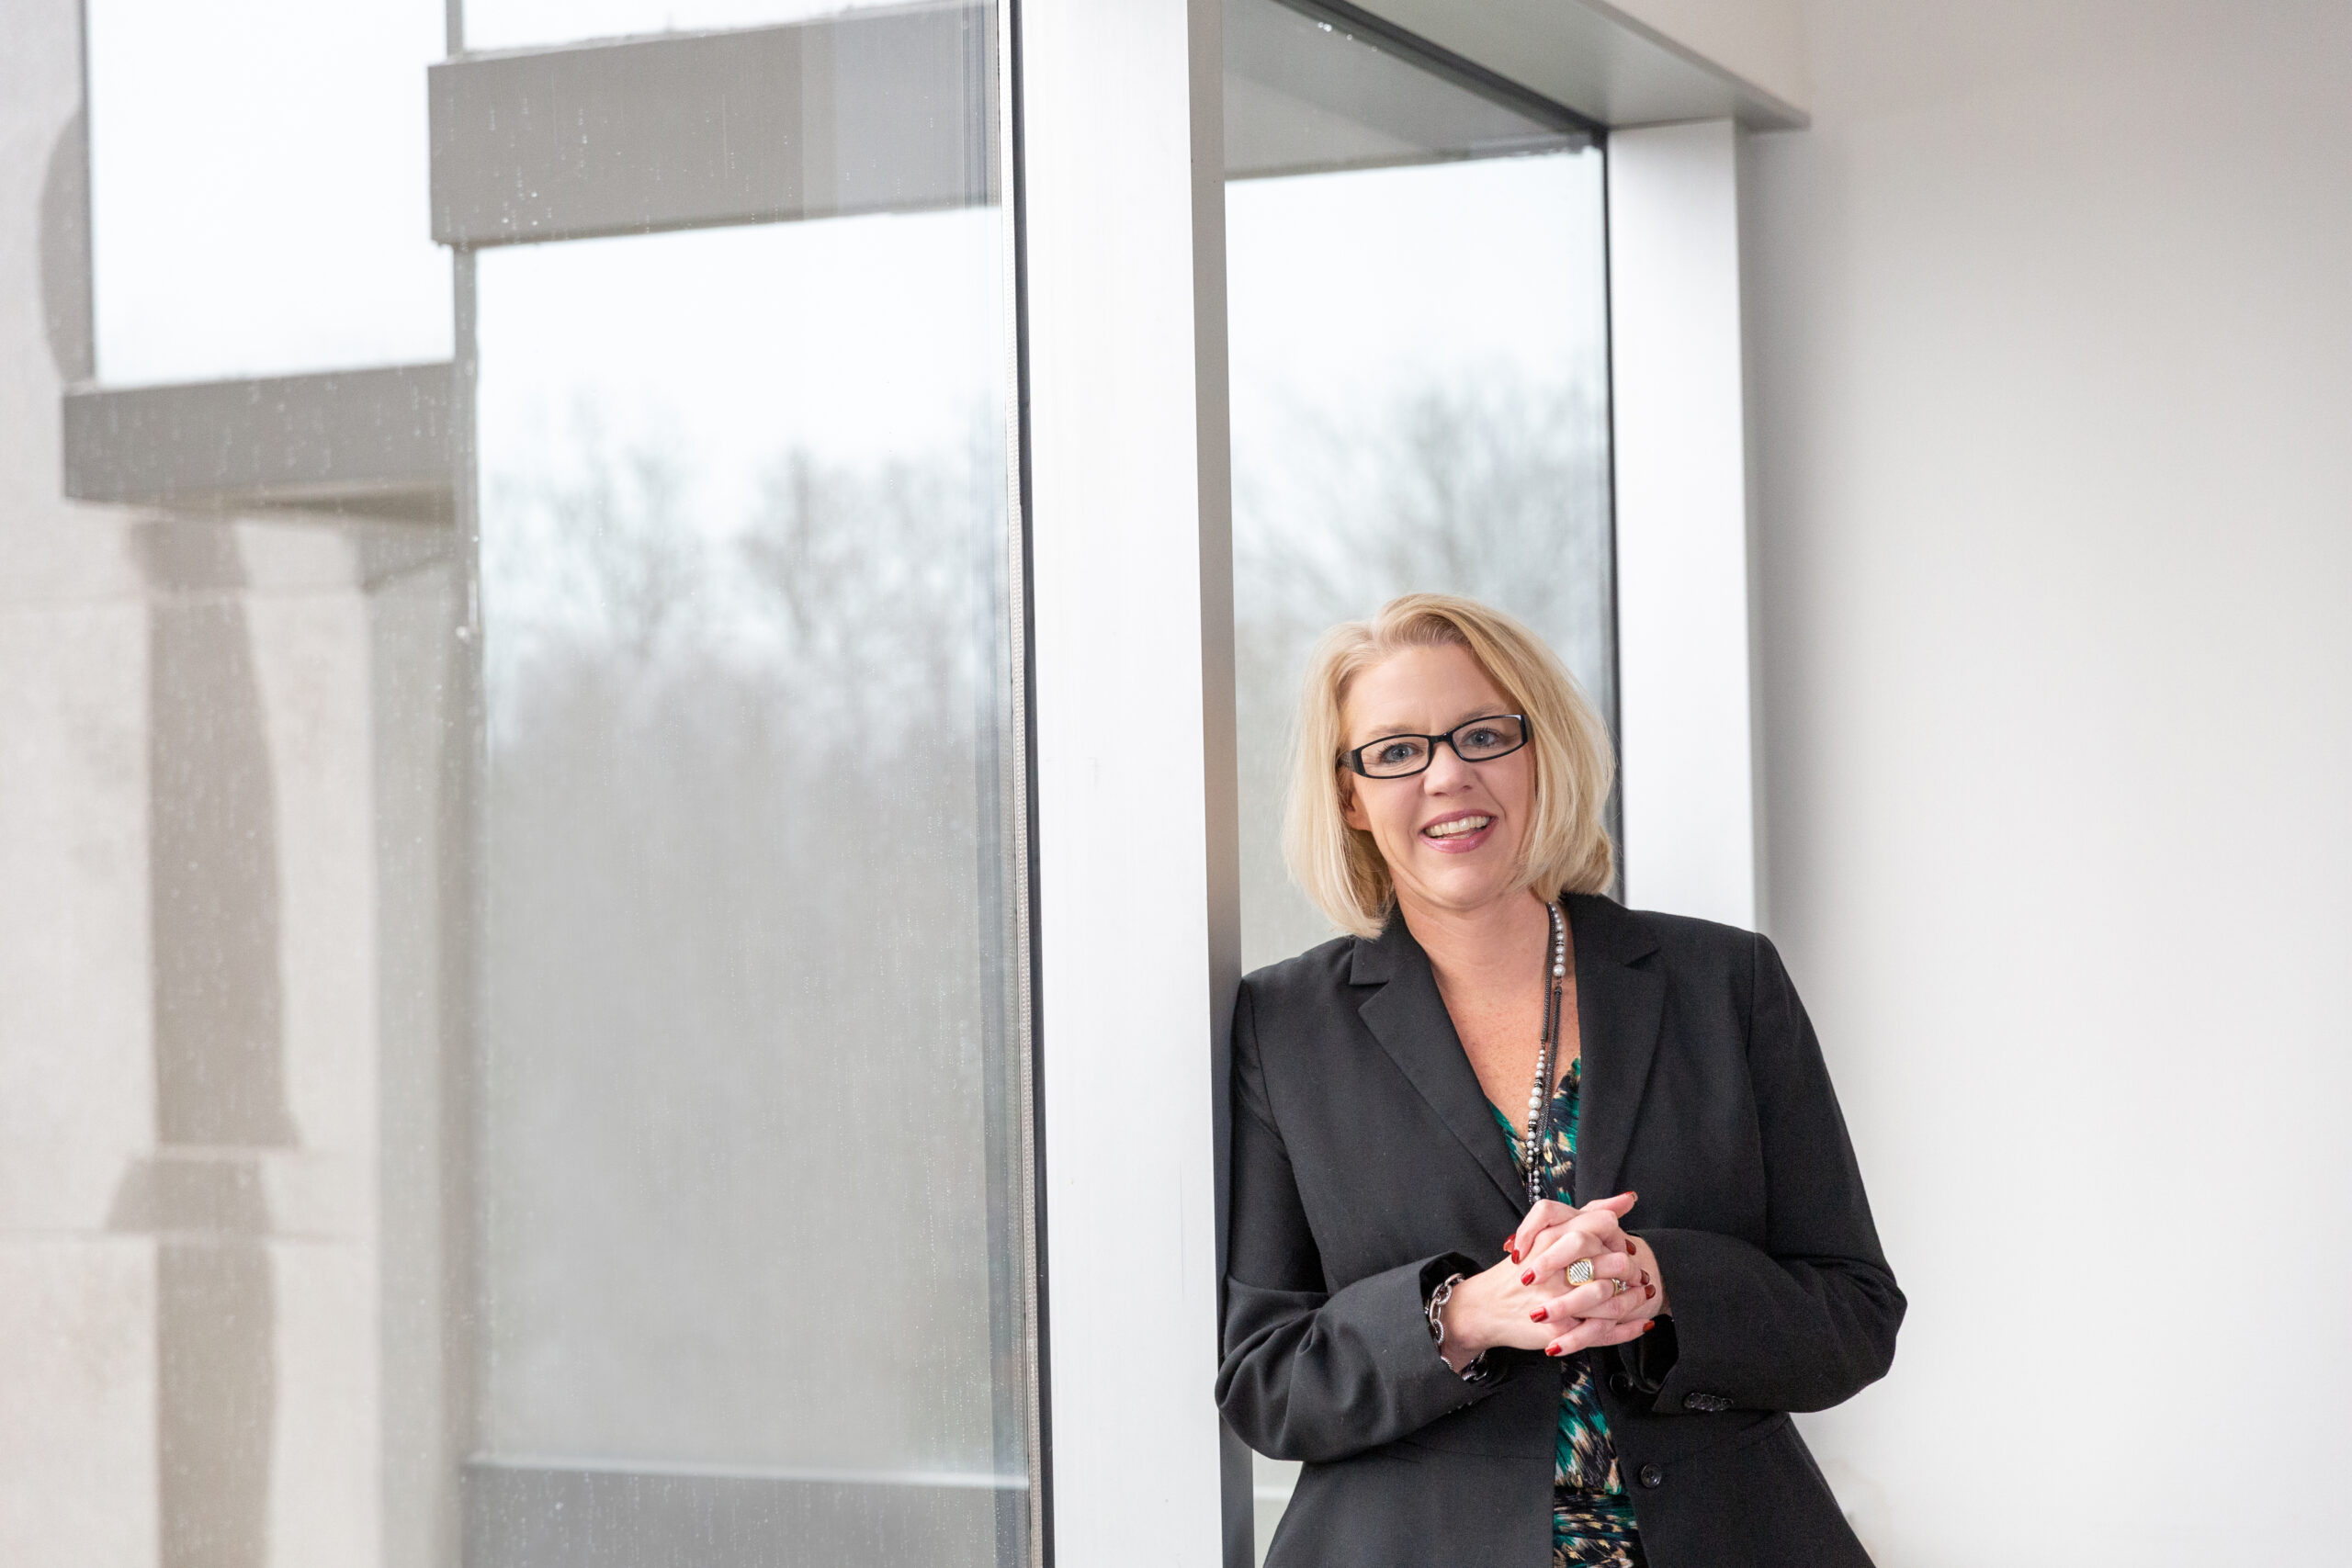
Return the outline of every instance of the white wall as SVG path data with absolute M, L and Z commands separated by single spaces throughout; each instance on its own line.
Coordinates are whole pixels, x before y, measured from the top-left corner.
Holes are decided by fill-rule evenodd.
M 1892 1378 L 1808 1429 L 1883 1564 L 2322 1564 L 2352 1552 L 2344 1409 L 2352 1400 L 2352 1182 L 2343 1154 L 2352 1089 L 2352 6 L 2179 0 L 1815 0 L 1805 6 L 1814 128 L 1756 140 L 1749 281 L 1758 445 L 1767 911 L 1827 1043 L 1889 1248 L 1913 1305 Z

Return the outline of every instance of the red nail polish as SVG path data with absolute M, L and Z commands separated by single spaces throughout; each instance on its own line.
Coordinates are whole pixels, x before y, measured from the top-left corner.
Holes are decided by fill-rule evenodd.
M 1654 1286 L 1645 1284 L 1644 1288 L 1645 1299 L 1654 1299 L 1657 1293 Z
M 1538 1308 L 1532 1312 L 1530 1315 L 1532 1321 L 1540 1322 L 1547 1321 L 1548 1308 Z
M 1532 1270 L 1522 1274 L 1521 1279 L 1522 1285 L 1532 1285 L 1535 1277 Z
M 1557 1345 L 1546 1346 L 1545 1355 L 1552 1357 L 1559 1357 L 1565 1353 Z
M 1650 1277 L 1645 1270 L 1642 1270 L 1640 1277 L 1641 1280 L 1645 1285 L 1650 1284 Z
M 1657 1320 L 1653 1318 L 1644 1322 L 1641 1332 L 1646 1334 L 1657 1326 Z

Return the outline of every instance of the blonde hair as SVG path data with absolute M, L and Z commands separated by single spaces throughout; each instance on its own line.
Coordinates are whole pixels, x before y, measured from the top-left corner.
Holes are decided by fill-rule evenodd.
M 1466 598 L 1421 592 L 1393 599 L 1368 620 L 1342 623 L 1322 636 L 1309 659 L 1299 712 L 1284 828 L 1284 856 L 1293 878 L 1336 926 L 1363 938 L 1378 935 L 1394 903 L 1394 882 L 1371 834 L 1348 826 L 1342 809 L 1343 708 L 1348 686 L 1357 674 L 1407 649 L 1456 646 L 1466 649 L 1512 708 L 1527 717 L 1533 761 L 1533 813 L 1521 847 L 1517 884 L 1544 892 L 1604 892 L 1613 880 L 1613 851 L 1604 821 L 1615 761 L 1606 728 L 1555 652 L 1513 617 Z

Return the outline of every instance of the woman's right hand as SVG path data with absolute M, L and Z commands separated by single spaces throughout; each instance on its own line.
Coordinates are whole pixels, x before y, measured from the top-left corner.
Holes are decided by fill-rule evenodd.
M 1457 1374 L 1480 1352 L 1499 1346 L 1540 1350 L 1559 1332 L 1532 1316 L 1556 1292 L 1559 1281 L 1538 1279 L 1532 1286 L 1522 1282 L 1523 1266 L 1508 1257 L 1455 1286 L 1442 1315 L 1446 1332 L 1440 1352 Z
M 1632 1267 L 1632 1253 L 1618 1222 L 1633 1203 L 1633 1195 L 1625 1194 L 1575 1208 L 1547 1201 L 1535 1205 L 1512 1238 L 1511 1254 L 1455 1287 L 1442 1314 L 1446 1333 L 1441 1353 L 1457 1373 L 1484 1349 L 1501 1347 L 1541 1350 L 1571 1326 L 1545 1319 L 1545 1310 L 1566 1289 L 1562 1276 L 1568 1263 L 1581 1257 L 1594 1258 L 1596 1279 L 1611 1279 Z M 1529 1250 L 1540 1241 L 1541 1259 Z

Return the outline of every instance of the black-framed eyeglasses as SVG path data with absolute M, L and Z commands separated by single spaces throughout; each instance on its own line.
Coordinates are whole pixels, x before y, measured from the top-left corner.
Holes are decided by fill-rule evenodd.
M 1428 769 L 1441 742 L 1451 747 L 1464 761 L 1476 763 L 1494 760 L 1521 749 L 1530 739 L 1530 728 L 1523 714 L 1488 716 L 1469 720 L 1450 733 L 1431 735 L 1400 734 L 1384 737 L 1341 754 L 1340 762 L 1361 776 L 1382 779 L 1408 777 Z

